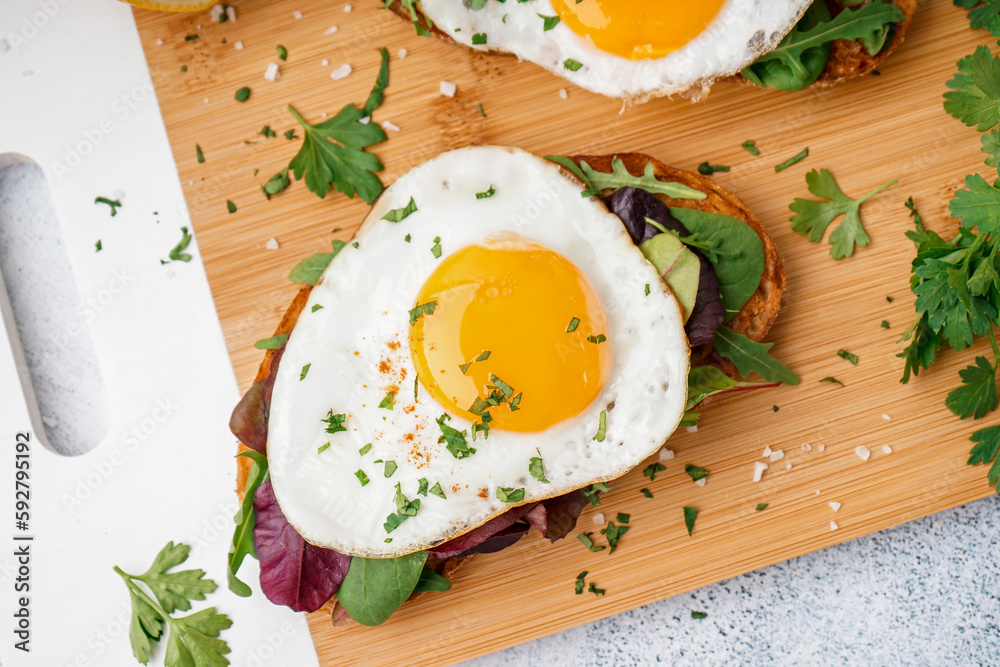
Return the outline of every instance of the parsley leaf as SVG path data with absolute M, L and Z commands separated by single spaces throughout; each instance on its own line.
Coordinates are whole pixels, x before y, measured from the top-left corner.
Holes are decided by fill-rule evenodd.
M 796 198 L 789 208 L 798 215 L 791 217 L 792 229 L 801 234 L 807 234 L 810 242 L 820 242 L 832 220 L 844 215 L 844 220 L 830 236 L 829 241 L 833 246 L 831 253 L 835 260 L 851 256 L 855 248 L 867 246 L 870 242 L 861 222 L 860 207 L 866 200 L 899 181 L 894 180 L 879 187 L 857 200 L 853 200 L 841 190 L 831 172 L 825 169 L 810 171 L 806 176 L 808 188 L 811 193 L 829 201 L 823 202 Z
M 613 522 L 609 522 L 607 527 L 601 530 L 601 533 L 604 534 L 607 539 L 610 548 L 609 555 L 614 552 L 621 537 L 628 531 L 629 527 L 627 526 L 618 526 Z
M 993 56 L 987 46 L 979 46 L 973 54 L 964 58 L 957 63 L 958 71 L 946 85 L 952 90 L 944 94 L 944 107 L 947 112 L 969 126 L 976 126 L 979 131 L 984 132 L 996 126 L 1000 121 L 1000 58 Z
M 1000 233 L 1000 190 L 990 184 L 980 174 L 973 174 L 966 177 L 965 184 L 968 189 L 956 191 L 955 196 L 949 205 L 949 209 L 953 217 L 962 219 L 962 226 L 967 228 L 976 227 L 980 233 L 993 234 Z
M 697 482 L 698 481 L 704 479 L 708 476 L 708 472 L 706 469 L 690 464 L 685 464 L 685 473 L 689 475 L 693 481 Z
M 468 446 L 465 430 L 459 431 L 445 423 L 446 420 L 450 420 L 450 415 L 444 414 L 436 420 L 442 432 L 438 442 L 446 443 L 447 450 L 457 459 L 464 459 L 476 453 L 476 449 Z
M 655 481 L 655 477 L 657 473 L 667 470 L 663 464 L 659 463 L 653 463 L 646 467 L 643 471 L 643 475 L 650 478 L 650 481 Z
M 583 488 L 582 491 L 593 507 L 601 504 L 599 493 L 604 492 L 609 492 L 613 489 L 606 482 L 598 482 Z
M 963 384 L 949 393 L 946 399 L 946 406 L 962 420 L 971 415 L 978 420 L 996 408 L 998 404 L 998 397 L 996 381 L 996 375 L 997 369 L 985 357 L 979 356 L 975 360 L 975 365 L 970 365 L 958 372 Z
M 496 493 L 496 497 L 503 502 L 508 503 L 515 503 L 523 500 L 525 495 L 525 488 L 502 487 L 498 487 Z
M 388 52 L 380 48 L 382 61 L 378 78 L 365 106 L 360 108 L 348 103 L 333 117 L 316 125 L 309 125 L 290 104 L 288 109 L 302 127 L 304 132 L 302 148 L 288 165 L 296 180 L 305 179 L 307 188 L 323 199 L 332 188 L 352 198 L 357 194 L 371 205 L 384 188 L 376 173 L 384 168 L 377 157 L 363 149 L 386 140 L 385 132 L 375 123 L 361 123 L 361 119 L 369 116 L 380 103 L 388 78 Z
M 988 483 L 992 486 L 996 486 L 1000 494 L 1000 459 L 997 455 L 1000 448 L 1000 426 L 992 426 L 974 432 L 970 438 L 972 442 L 978 443 L 971 449 L 968 465 L 987 464 L 993 462 L 987 475 Z

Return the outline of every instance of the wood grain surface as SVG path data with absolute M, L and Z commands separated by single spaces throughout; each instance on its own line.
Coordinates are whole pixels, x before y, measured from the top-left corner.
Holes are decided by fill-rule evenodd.
M 230 354 L 242 388 L 247 386 L 262 356 L 251 344 L 269 335 L 296 289 L 285 277 L 299 260 L 353 234 L 368 207 L 335 193 L 320 201 L 299 182 L 268 202 L 259 186 L 288 163 L 300 144 L 279 135 L 296 126 L 286 107 L 290 103 L 313 123 L 351 102 L 363 103 L 374 80 L 382 45 L 392 53 L 387 98 L 373 120 L 401 127 L 373 151 L 384 161 L 384 183 L 439 152 L 470 144 L 511 144 L 539 154 L 647 152 L 672 165 L 692 169 L 704 160 L 733 167 L 717 179 L 751 205 L 776 240 L 790 278 L 785 307 L 769 337 L 775 353 L 802 377 L 802 385 L 724 397 L 705 410 L 697 433 L 678 432 L 667 444 L 677 456 L 652 483 L 637 468 L 580 519 L 583 530 L 595 530 L 593 511 L 631 513 L 630 530 L 614 555 L 588 552 L 573 538 L 551 545 L 533 535 L 499 555 L 477 557 L 457 575 L 451 593 L 424 596 L 378 628 L 333 629 L 322 614 L 309 619 L 324 665 L 450 664 L 607 616 L 989 495 L 984 468 L 966 466 L 973 423 L 959 421 L 944 408 L 944 394 L 957 384 L 957 370 L 986 348 L 943 353 L 937 365 L 906 386 L 900 385 L 899 336 L 915 317 L 907 283 L 914 247 L 902 234 L 911 225 L 904 202 L 911 194 L 931 228 L 951 234 L 955 227 L 946 205 L 965 174 L 984 168 L 977 132 L 944 114 L 941 95 L 958 59 L 989 37 L 970 30 L 962 12 L 946 0 L 923 1 L 904 45 L 881 67 L 881 74 L 826 90 L 789 93 L 720 84 L 703 103 L 662 99 L 633 108 L 587 93 L 529 64 L 505 57 L 483 56 L 438 40 L 416 37 L 409 25 L 367 0 L 346 13 L 342 2 L 236 1 L 237 22 L 213 24 L 207 14 L 174 15 L 140 11 L 135 13 Z M 827 244 L 812 244 L 790 230 L 788 204 L 797 196 L 807 196 L 804 173 L 820 166 L 831 169 L 846 192 L 856 197 L 895 177 L 900 183 L 865 204 L 862 216 L 873 242 L 848 259 L 833 261 Z M 767 445 L 786 454 L 754 484 L 753 468 Z M 608 594 L 575 596 L 572 582 L 582 569 Z M 710 470 L 706 486 L 695 486 L 682 470 L 687 462 Z M 779 174 L 772 167 L 807 147 L 809 159 Z M 693 537 L 684 528 L 681 508 L 687 504 L 700 510 Z M 348 78 L 334 82 L 328 73 L 345 62 L 354 68 Z M 281 63 L 281 78 L 271 83 L 262 77 L 269 62 Z M 438 94 L 442 79 L 458 84 L 454 99 Z M 855 367 L 835 354 L 842 347 L 860 356 Z M 755 139 L 763 154 L 754 158 L 739 145 Z M 253 89 L 245 104 L 232 99 L 242 85 Z M 860 444 L 873 451 L 867 463 L 854 454 Z M 257 134 L 265 124 L 280 134 L 270 140 Z M 289 50 L 287 63 L 275 58 L 278 43 Z M 818 381 L 828 375 L 842 380 L 844 387 Z M 263 247 L 273 236 L 281 245 L 276 252 Z M 195 143 L 204 149 L 205 163 L 196 162 Z M 229 215 L 226 199 L 239 208 Z M 836 514 L 827 503 L 843 503 Z

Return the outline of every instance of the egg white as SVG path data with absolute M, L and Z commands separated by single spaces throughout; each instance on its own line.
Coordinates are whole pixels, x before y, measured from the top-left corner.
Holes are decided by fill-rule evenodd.
M 683 47 L 661 58 L 632 60 L 602 50 L 561 22 L 549 31 L 543 30 L 543 19 L 537 15 L 556 16 L 550 0 L 532 0 L 528 2 L 488 0 L 482 9 L 472 9 L 462 0 L 420 0 L 420 10 L 443 32 L 456 41 L 477 50 L 507 52 L 545 68 L 585 89 L 608 96 L 638 101 L 649 98 L 677 94 L 693 89 L 700 94 L 715 80 L 738 72 L 775 47 L 793 27 L 810 4 L 812 0 L 728 0 L 713 22 L 697 37 Z M 563 65 L 568 58 L 583 64 L 574 72 Z M 486 45 L 472 44 L 473 34 L 487 35 Z
M 685 410 L 689 350 L 678 304 L 657 273 L 631 241 L 621 221 L 595 199 L 581 197 L 581 184 L 554 164 L 514 148 L 471 147 L 445 153 L 407 172 L 381 195 L 351 244 L 339 252 L 312 293 L 287 343 L 276 380 L 271 406 L 267 450 L 274 493 L 288 520 L 308 542 L 354 555 L 385 558 L 424 549 L 460 535 L 515 506 L 496 499 L 497 487 L 525 488 L 524 504 L 562 494 L 594 482 L 617 478 L 655 452 L 675 429 Z M 424 281 L 445 257 L 461 248 L 512 233 L 559 253 L 578 266 L 594 288 L 608 318 L 607 344 L 613 346 L 613 369 L 591 408 L 538 434 L 495 430 L 468 443 L 479 450 L 469 458 L 455 459 L 438 440 L 442 407 L 421 385 L 414 400 L 415 371 L 408 344 L 409 312 Z M 397 509 L 393 499 L 397 482 L 408 499 L 421 499 L 420 511 L 387 535 L 382 523 Z M 331 411 L 346 414 L 347 432 L 327 434 L 322 419 Z M 390 210 L 406 206 L 412 196 L 419 209 L 397 224 L 381 218 Z M 448 498 L 416 495 L 420 478 L 442 485 Z M 548 484 L 529 476 L 527 467 L 539 448 Z M 378 408 L 390 384 L 400 387 L 392 410 Z M 601 411 L 606 411 L 606 437 L 602 443 L 595 440 Z M 388 479 L 375 459 L 393 460 L 398 467 Z M 444 252 L 440 260 L 429 251 L 438 236 Z M 460 431 L 472 425 L 456 416 L 449 423 Z M 363 487 L 354 473 L 361 468 L 371 480 Z M 493 186 L 496 195 L 480 200 L 475 195 Z M 372 449 L 362 456 L 358 450 L 370 441 Z

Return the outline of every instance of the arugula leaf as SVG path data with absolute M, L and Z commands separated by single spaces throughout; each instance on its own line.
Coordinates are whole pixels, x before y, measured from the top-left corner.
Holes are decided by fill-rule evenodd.
M 380 50 L 382 61 L 377 81 L 364 108 L 358 108 L 353 104 L 347 104 L 333 117 L 316 125 L 309 125 L 290 104 L 288 109 L 304 130 L 302 147 L 288 165 L 296 180 L 305 179 L 307 189 L 324 199 L 331 187 L 352 198 L 357 194 L 371 205 L 384 187 L 375 172 L 382 171 L 383 166 L 377 157 L 363 149 L 386 140 L 386 134 L 377 123 L 361 123 L 361 119 L 369 116 L 380 103 L 388 75 L 388 54 L 385 48 Z
M 256 517 L 253 507 L 253 500 L 257 489 L 269 476 L 268 462 L 266 456 L 254 450 L 248 450 L 236 455 L 251 459 L 252 463 L 246 482 L 243 499 L 234 517 L 235 527 L 229 551 L 227 577 L 229 590 L 241 597 L 249 597 L 252 592 L 249 586 L 236 576 L 246 556 L 257 557 L 253 538 L 253 531 L 256 524 Z
M 425 563 L 428 557 L 428 551 L 421 551 L 394 558 L 369 559 L 355 556 L 351 561 L 350 568 L 337 593 L 337 599 L 351 617 L 360 623 L 370 627 L 379 625 L 389 618 L 394 611 L 405 602 L 420 581 Z
M 996 486 L 1000 494 L 1000 459 L 997 455 L 1000 450 L 1000 424 L 975 431 L 969 439 L 973 442 L 979 443 L 972 448 L 967 465 L 973 465 L 993 463 L 987 474 L 988 483 L 992 486 Z
M 758 343 L 725 327 L 720 327 L 716 332 L 713 345 L 720 354 L 734 363 L 743 377 L 747 377 L 751 372 L 756 372 L 766 380 L 791 385 L 798 385 L 801 379 L 782 363 L 770 355 L 769 351 L 773 343 Z
M 587 176 L 576 163 L 567 156 L 553 155 L 548 155 L 543 158 L 555 163 L 569 171 L 581 181 L 583 182 L 586 187 L 585 194 L 590 194 L 596 189 Z
M 871 56 L 875 56 L 884 46 L 888 33 L 888 27 L 905 19 L 905 13 L 896 5 L 884 0 L 877 0 L 854 9 L 846 8 L 832 19 L 824 3 L 814 2 L 798 25 L 786 35 L 776 49 L 759 57 L 756 61 L 742 72 L 743 76 L 756 84 L 791 91 L 806 87 L 819 77 L 829 57 L 831 42 L 836 39 L 859 40 Z
M 829 201 L 823 202 L 796 198 L 789 208 L 798 215 L 791 217 L 792 229 L 801 234 L 808 234 L 808 240 L 812 242 L 821 241 L 830 223 L 843 214 L 844 220 L 830 236 L 829 242 L 833 245 L 831 253 L 835 260 L 851 256 L 856 246 L 863 247 L 869 244 L 870 240 L 864 230 L 860 216 L 860 208 L 863 203 L 876 194 L 898 182 L 894 180 L 879 187 L 857 200 L 853 200 L 841 190 L 831 172 L 825 169 L 810 171 L 806 176 L 808 188 L 811 193 Z
M 682 184 L 673 182 L 664 182 L 655 177 L 653 163 L 647 163 L 641 177 L 633 176 L 626 168 L 623 161 L 617 156 L 612 159 L 612 173 L 594 171 L 585 160 L 580 162 L 580 168 L 585 174 L 589 189 L 585 194 L 599 194 L 606 189 L 617 189 L 625 186 L 640 188 L 654 194 L 659 193 L 675 199 L 685 199 L 702 200 L 708 197 L 705 193 Z
M 997 408 L 998 398 L 996 379 L 997 370 L 985 357 L 979 356 L 975 358 L 975 365 L 970 365 L 958 372 L 962 381 L 962 386 L 951 391 L 946 398 L 946 406 L 962 420 L 971 415 L 977 420 Z
M 346 245 L 343 241 L 336 240 L 332 242 L 333 251 L 329 253 L 318 253 L 299 262 L 289 274 L 289 280 L 294 283 L 306 284 L 315 286 L 328 266 L 337 255 Z
M 771 387 L 776 386 L 776 383 L 757 383 L 741 382 L 731 378 L 718 368 L 707 365 L 691 367 L 688 376 L 688 399 L 685 410 L 690 410 L 710 396 L 735 390 Z

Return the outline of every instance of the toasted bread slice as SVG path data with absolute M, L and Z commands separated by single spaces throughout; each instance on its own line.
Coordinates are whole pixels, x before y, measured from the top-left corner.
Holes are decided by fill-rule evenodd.
M 660 180 L 681 183 L 706 193 L 708 197 L 703 200 L 679 200 L 660 195 L 655 195 L 670 206 L 693 208 L 708 212 L 724 214 L 745 222 L 755 230 L 763 243 L 765 255 L 765 270 L 757 291 L 729 323 L 731 329 L 757 341 L 763 339 L 775 320 L 786 283 L 786 276 L 774 243 L 758 219 L 744 202 L 712 180 L 699 174 L 670 167 L 650 156 L 638 153 L 624 153 L 615 155 L 570 157 L 577 163 L 584 160 L 597 171 L 611 172 L 614 158 L 620 158 L 630 173 L 641 176 L 647 164 L 653 164 L 655 176 Z M 295 296 L 275 330 L 273 335 L 290 334 L 308 300 L 312 287 L 304 286 Z M 436 571 L 449 579 L 474 556 L 465 555 L 441 560 L 433 566 Z M 244 456 L 237 459 L 237 492 L 240 498 L 244 496 L 248 475 L 252 462 Z M 277 351 L 267 350 L 253 382 L 263 380 L 270 371 L 270 365 Z M 343 625 L 334 597 L 320 611 L 330 614 L 334 625 Z M 734 377 L 739 377 L 735 367 L 724 360 L 723 370 Z M 245 451 L 249 448 L 240 442 L 238 451 Z M 414 593 L 410 601 L 423 594 Z
M 890 42 L 875 56 L 869 55 L 866 49 L 856 40 L 835 40 L 832 44 L 830 57 L 820 77 L 808 87 L 818 88 L 829 87 L 841 82 L 869 74 L 875 70 L 902 42 L 916 10 L 917 0 L 892 0 L 906 15 L 905 20 L 898 24 Z M 389 6 L 391 11 L 408 22 L 412 21 L 410 14 L 398 1 Z M 429 30 L 432 35 L 455 44 L 452 37 L 435 26 Z M 751 85 L 755 85 L 740 74 L 736 73 L 719 79 L 723 81 L 736 81 Z M 833 0 L 826 0 L 832 11 L 841 11 L 841 5 Z M 484 52 L 506 55 L 511 55 L 503 51 L 488 49 Z

